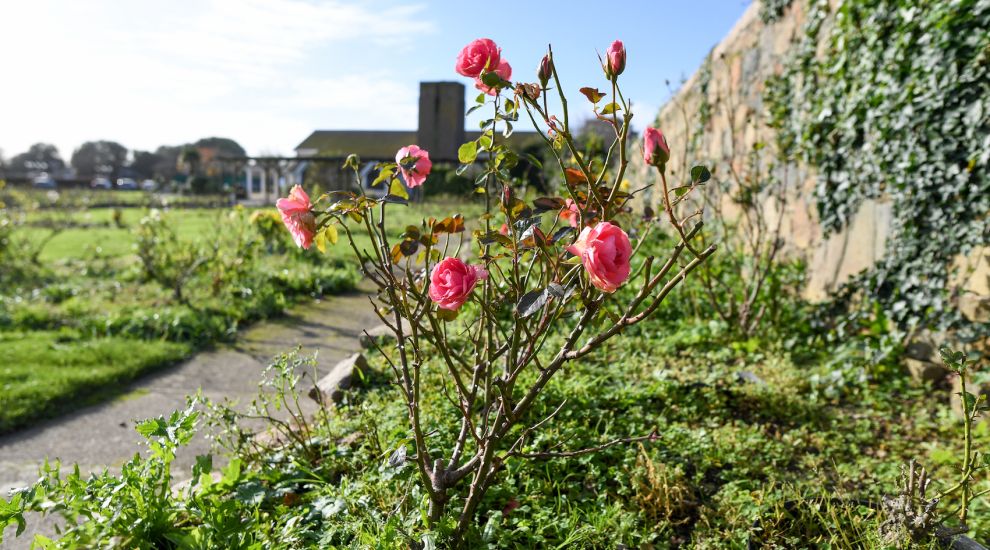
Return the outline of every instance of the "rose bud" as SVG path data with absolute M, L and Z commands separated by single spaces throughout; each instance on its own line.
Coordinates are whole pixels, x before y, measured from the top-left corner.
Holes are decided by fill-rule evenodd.
M 649 127 L 644 130 L 643 142 L 644 152 L 643 150 L 644 160 L 647 164 L 663 168 L 670 157 L 670 152 L 669 147 L 663 134 L 659 129 Z
M 538 78 L 542 86 L 545 88 L 552 77 L 553 69 L 553 63 L 549 53 L 548 53 L 541 60 L 538 70 Z
M 626 51 L 621 41 L 615 40 L 610 46 L 606 52 L 605 61 L 606 64 L 604 68 L 607 77 L 611 79 L 618 76 L 624 71 L 626 60 Z

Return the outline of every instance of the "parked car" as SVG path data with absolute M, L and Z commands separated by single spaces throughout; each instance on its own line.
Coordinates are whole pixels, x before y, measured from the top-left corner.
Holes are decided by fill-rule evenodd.
M 137 190 L 138 188 L 137 182 L 131 178 L 118 178 L 117 183 L 117 188 L 120 190 Z
M 109 178 L 103 177 L 97 177 L 92 180 L 90 185 L 92 189 L 112 189 L 113 187 L 112 183 Z
M 56 189 L 57 185 L 56 181 L 50 176 L 46 173 L 43 173 L 38 176 L 34 178 L 32 184 L 34 188 L 41 189 Z
M 155 191 L 158 187 L 158 183 L 152 179 L 146 179 L 141 183 L 141 187 L 144 191 L 151 192 Z

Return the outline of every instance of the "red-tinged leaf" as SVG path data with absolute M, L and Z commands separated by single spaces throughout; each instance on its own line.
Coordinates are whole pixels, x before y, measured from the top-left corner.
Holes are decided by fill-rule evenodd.
M 595 104 L 597 104 L 603 98 L 607 95 L 601 92 L 596 88 L 588 87 L 584 87 L 580 89 L 580 92 L 588 98 L 588 100 Z
M 581 183 L 587 183 L 587 178 L 581 170 L 574 168 L 565 168 L 565 177 L 567 184 L 571 185 Z
M 559 210 L 564 207 L 565 203 L 564 199 L 557 197 L 541 197 L 534 200 L 533 203 L 536 213 Z

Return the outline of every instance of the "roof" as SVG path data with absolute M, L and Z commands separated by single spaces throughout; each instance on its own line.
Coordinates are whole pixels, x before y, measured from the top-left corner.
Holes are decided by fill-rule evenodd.
M 319 155 L 330 156 L 344 156 L 354 153 L 365 159 L 386 159 L 393 158 L 396 152 L 401 148 L 415 143 L 417 138 L 416 130 L 404 131 L 360 130 L 316 130 L 296 147 L 297 151 L 301 149 L 315 149 Z
M 318 156 L 345 156 L 353 153 L 365 160 L 387 160 L 393 158 L 399 149 L 417 142 L 417 131 L 360 130 L 316 130 L 294 149 L 298 152 L 302 150 L 315 150 Z M 508 139 L 509 145 L 517 149 L 533 143 L 543 143 L 536 132 L 516 131 Z M 478 131 L 467 131 L 464 137 L 465 142 L 476 139 L 482 134 Z

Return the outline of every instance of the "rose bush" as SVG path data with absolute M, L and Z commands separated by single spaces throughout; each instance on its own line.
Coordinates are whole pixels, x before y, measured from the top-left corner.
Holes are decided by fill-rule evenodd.
M 632 194 L 624 176 L 630 154 L 631 103 L 623 97 L 618 79 L 626 68 L 626 52 L 620 40 L 610 45 L 603 62 L 612 96 L 592 87 L 581 88 L 594 116 L 608 125 L 614 137 L 603 158 L 592 158 L 576 145 L 568 104 L 550 50 L 539 63 L 534 82 L 511 82 L 512 71 L 500 48 L 491 39 L 477 39 L 458 54 L 454 70 L 473 80 L 482 92 L 472 110 L 491 108 L 478 138 L 459 147 L 460 174 L 475 171 L 475 193 L 485 196 L 485 214 L 471 226 L 458 214 L 405 227 L 400 234 L 389 229 L 387 212 L 410 199 L 398 176 L 410 187 L 420 186 L 432 167 L 428 152 L 413 144 L 399 150 L 394 163 L 380 163 L 376 183 L 386 186 L 385 197 L 373 198 L 363 193 L 335 192 L 320 196 L 309 210 L 301 208 L 309 199 L 296 190 L 278 207 L 300 246 L 335 240 L 340 228 L 368 278 L 377 285 L 376 313 L 397 338 L 394 346 L 378 348 L 406 405 L 413 453 L 397 455 L 415 463 L 425 497 L 427 526 L 449 536 L 451 544 L 462 544 L 475 521 L 480 502 L 508 460 L 574 457 L 613 446 L 654 439 L 656 434 L 631 434 L 584 449 L 530 448 L 534 434 L 552 424 L 563 403 L 541 418 L 533 412 L 548 383 L 570 361 L 579 360 L 619 333 L 649 316 L 685 277 L 715 251 L 713 246 L 699 251 L 692 244 L 702 225 L 678 214 L 678 205 L 701 181 L 691 181 L 670 191 L 662 165 L 670 150 L 658 130 L 647 130 L 643 155 L 655 165 L 663 187 L 660 205 L 677 238 L 665 259 L 635 256 L 659 222 L 648 207 L 640 216 L 628 205 Z M 521 159 L 505 140 L 523 115 L 531 122 L 555 159 L 566 195 L 528 198 L 518 192 L 526 186 L 509 175 Z M 447 410 L 423 410 L 420 370 L 429 356 L 443 358 Z M 455 413 L 460 427 L 456 435 L 431 432 L 432 418 Z M 374 246 L 362 248 L 352 232 L 365 232 Z M 546 95 L 552 90 L 558 94 L 560 107 L 552 112 Z M 358 158 L 351 156 L 346 163 L 359 182 Z M 454 517 L 446 515 L 453 506 L 460 510 Z

